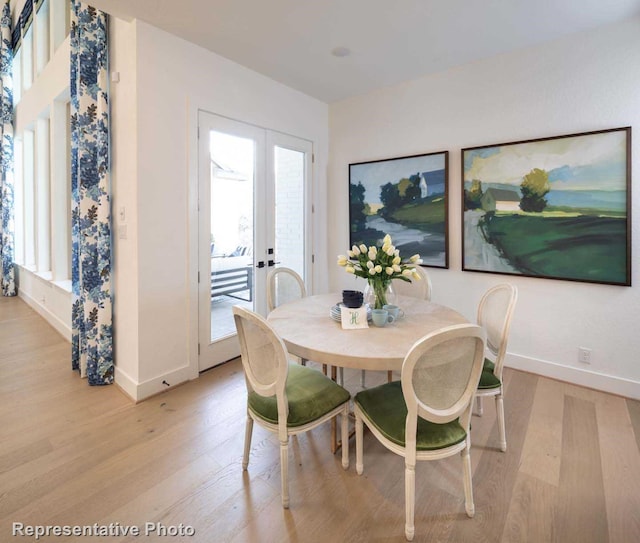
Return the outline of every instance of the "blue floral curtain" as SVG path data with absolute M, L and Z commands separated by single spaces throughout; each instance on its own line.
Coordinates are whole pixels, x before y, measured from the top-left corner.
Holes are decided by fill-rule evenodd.
M 0 292 L 5 296 L 16 296 L 15 275 L 13 263 L 14 235 L 13 147 L 13 122 L 12 41 L 10 4 L 9 0 L 5 0 L 0 21 L 1 40 L 0 49 L 0 213 Z
M 71 0 L 71 120 L 72 256 L 72 366 L 93 385 L 112 384 L 114 375 L 112 331 L 111 249 L 110 182 L 109 175 L 109 131 L 107 19 L 105 14 L 77 0 Z

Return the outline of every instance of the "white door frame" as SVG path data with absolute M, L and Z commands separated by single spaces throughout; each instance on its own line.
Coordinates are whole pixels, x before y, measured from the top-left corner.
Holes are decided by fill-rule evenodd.
M 195 342 L 196 346 L 195 365 L 199 372 L 204 349 L 210 344 L 202 345 L 204 329 L 209 322 L 201 305 L 202 295 L 202 282 L 209 282 L 206 272 L 200 272 L 200 284 L 198 284 L 198 270 L 208 270 L 209 253 L 204 251 L 198 236 L 205 219 L 208 225 L 208 217 L 199 210 L 209 208 L 210 195 L 208 186 L 203 190 L 202 178 L 209 175 L 209 171 L 205 172 L 201 156 L 208 155 L 208 137 L 204 133 L 203 126 L 215 122 L 215 129 L 232 134 L 249 137 L 257 141 L 262 137 L 262 153 L 259 142 L 256 154 L 256 171 L 254 201 L 263 203 L 254 206 L 254 292 L 263 293 L 262 299 L 256 295 L 255 310 L 262 314 L 266 314 L 266 275 L 271 268 L 258 269 L 255 265 L 258 261 L 266 262 L 274 256 L 266 254 L 267 243 L 274 239 L 273 218 L 267 220 L 265 213 L 274 208 L 274 171 L 273 150 L 275 145 L 305 153 L 305 176 L 306 180 L 304 202 L 305 232 L 305 280 L 309 292 L 312 291 L 313 218 L 312 214 L 313 186 L 313 142 L 198 109 L 196 113 L 196 136 L 195 155 L 195 182 L 190 187 L 190 208 L 192 209 L 192 197 L 196 200 L 195 219 L 190 220 L 191 230 L 189 246 L 195 259 L 195 289 L 191 288 L 191 315 L 195 320 Z M 216 342 L 218 364 L 239 355 L 237 337 Z M 261 224 L 268 224 L 268 228 L 261 228 Z M 205 309 L 210 316 L 210 305 Z M 194 257 L 189 261 L 194 264 Z

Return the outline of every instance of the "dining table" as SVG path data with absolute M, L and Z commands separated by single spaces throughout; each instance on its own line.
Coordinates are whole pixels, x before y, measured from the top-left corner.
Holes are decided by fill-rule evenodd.
M 283 340 L 290 354 L 330 366 L 365 370 L 392 371 L 400 370 L 405 357 L 415 342 L 430 333 L 450 325 L 468 323 L 467 319 L 452 308 L 418 298 L 397 296 L 396 304 L 405 312 L 403 317 L 383 327 L 376 327 L 371 321 L 368 328 L 356 329 L 343 329 L 341 323 L 331 318 L 330 313 L 332 307 L 341 303 L 342 295 L 337 293 L 308 296 L 279 306 L 269 313 L 267 321 Z

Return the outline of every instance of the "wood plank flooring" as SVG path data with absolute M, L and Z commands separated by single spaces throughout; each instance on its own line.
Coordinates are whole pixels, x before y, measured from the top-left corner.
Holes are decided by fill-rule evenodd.
M 238 359 L 213 369 L 197 379 L 136 405 L 116 387 L 90 387 L 70 369 L 70 345 L 20 299 L 0 297 L 0 541 L 33 541 L 33 537 L 12 537 L 12 525 L 104 525 L 138 526 L 142 531 L 147 521 L 167 526 L 189 525 L 195 530 L 194 536 L 41 537 L 39 541 L 88 541 L 111 542 L 160 541 L 180 542 L 404 542 L 404 461 L 383 448 L 370 433 L 365 433 L 364 475 L 355 474 L 355 443 L 351 442 L 350 469 L 343 471 L 339 454 L 330 454 L 328 424 L 290 441 L 290 511 L 281 509 L 279 451 L 275 436 L 255 426 L 248 472 L 241 471 L 245 415 L 245 385 Z M 625 543 L 640 541 L 640 402 L 630 400 L 529 374 L 507 369 L 505 402 L 508 452 L 499 452 L 494 403 L 485 399 L 485 415 L 472 418 L 472 462 L 476 516 L 471 520 L 465 515 L 460 458 L 418 464 L 416 472 L 416 541 L 442 542 Z M 359 391 L 360 372 L 344 372 L 349 390 Z M 367 386 L 383 382 L 387 375 L 367 372 Z

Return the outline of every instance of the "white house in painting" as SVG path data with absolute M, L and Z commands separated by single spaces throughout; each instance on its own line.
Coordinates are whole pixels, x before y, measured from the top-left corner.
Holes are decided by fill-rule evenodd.
M 516 191 L 501 189 L 489 188 L 484 193 L 481 199 L 482 209 L 486 211 L 519 211 L 520 197 Z

